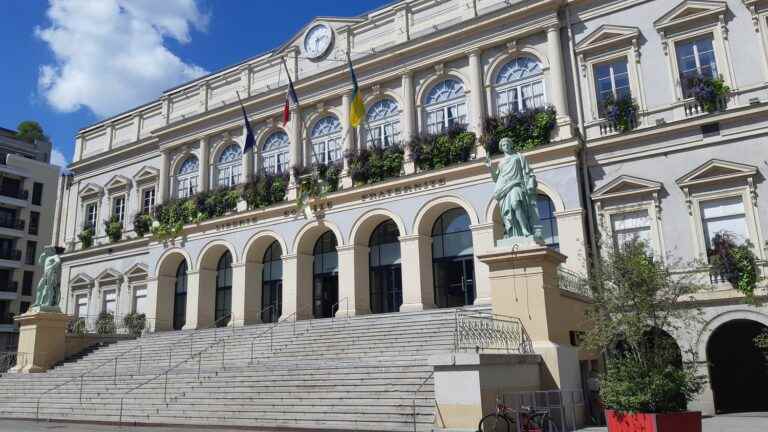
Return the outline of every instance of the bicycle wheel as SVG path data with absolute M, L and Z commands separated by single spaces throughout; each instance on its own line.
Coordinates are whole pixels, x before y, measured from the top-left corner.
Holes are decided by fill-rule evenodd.
M 478 432 L 514 432 L 512 428 L 512 422 L 503 414 L 494 413 L 485 416 L 480 421 L 478 427 Z
M 559 432 L 559 429 L 555 421 L 554 421 L 548 416 L 544 416 L 541 420 L 541 428 L 543 432 Z

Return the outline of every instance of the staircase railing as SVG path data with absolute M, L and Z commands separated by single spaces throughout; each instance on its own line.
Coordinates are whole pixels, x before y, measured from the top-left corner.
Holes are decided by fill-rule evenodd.
M 529 354 L 533 352 L 532 343 L 520 319 L 515 317 L 480 311 L 469 311 L 456 309 L 455 316 L 454 352 L 473 350 L 477 352 L 489 350 L 494 351 L 505 351 L 509 353 Z
M 418 398 L 418 395 L 422 389 L 429 381 L 434 375 L 434 370 L 429 373 L 429 374 L 421 383 L 417 388 L 415 392 L 414 391 L 414 396 L 412 400 L 412 405 L 413 427 L 413 432 L 417 432 L 417 415 L 416 402 Z
M 343 302 L 346 306 L 345 313 L 346 320 L 349 320 L 350 316 L 349 299 L 348 297 L 344 297 L 332 305 L 331 309 L 332 313 L 331 318 L 331 323 L 333 327 L 335 324 L 335 320 L 341 305 Z
M 28 364 L 31 359 L 31 355 L 29 353 L 12 351 L 6 352 L 0 352 L 0 375 L 6 372 L 12 368 L 17 365 L 24 365 Z

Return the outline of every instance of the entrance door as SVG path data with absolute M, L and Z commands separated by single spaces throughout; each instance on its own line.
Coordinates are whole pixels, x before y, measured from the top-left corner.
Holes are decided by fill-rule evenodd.
M 173 330 L 180 330 L 184 327 L 186 318 L 187 288 L 187 265 L 186 261 L 180 264 L 177 270 L 174 291 L 173 318 Z
M 435 261 L 434 268 L 436 294 L 435 303 L 441 308 L 446 308 L 459 307 L 473 304 L 475 299 L 474 282 L 474 265 L 472 256 L 453 259 L 446 259 Z
M 337 274 L 317 274 L 314 278 L 314 291 L 313 295 L 314 305 L 314 318 L 329 318 L 334 316 L 338 308 L 338 278 Z
M 277 322 L 281 314 L 282 306 L 282 280 L 273 280 L 269 281 L 264 281 L 262 288 L 262 300 L 263 310 L 261 318 L 263 323 L 273 323 Z
M 398 312 L 403 300 L 402 291 L 402 286 L 401 265 L 392 265 L 372 268 L 370 273 L 371 275 L 370 285 L 371 291 L 371 309 L 372 313 L 383 313 Z

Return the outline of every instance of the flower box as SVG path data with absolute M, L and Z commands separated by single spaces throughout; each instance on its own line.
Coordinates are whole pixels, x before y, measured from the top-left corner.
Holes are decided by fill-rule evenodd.
M 700 412 L 649 413 L 627 413 L 611 410 L 605 410 L 609 432 L 702 432 L 702 418 Z

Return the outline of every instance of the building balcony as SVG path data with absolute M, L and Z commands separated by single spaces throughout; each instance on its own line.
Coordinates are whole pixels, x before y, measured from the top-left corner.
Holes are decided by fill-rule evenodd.
M 9 191 L 4 191 L 0 190 L 0 204 L 16 207 L 20 207 L 20 208 L 28 206 L 28 198 L 29 194 L 27 190 Z
M 0 219 L 0 236 L 11 237 L 23 237 L 25 234 L 24 230 L 25 228 L 25 221 L 20 219 Z
M 0 251 L 0 267 L 11 268 L 21 268 L 21 260 L 22 254 L 20 250 L 11 250 L 9 251 Z
M 26 190 L 4 190 L 0 189 L 0 196 L 2 196 L 22 200 L 27 200 L 29 196 L 29 192 Z
M 7 280 L 9 281 L 4 281 L 0 282 L 0 292 L 11 292 L 16 293 L 18 289 L 18 283 L 19 282 Z

